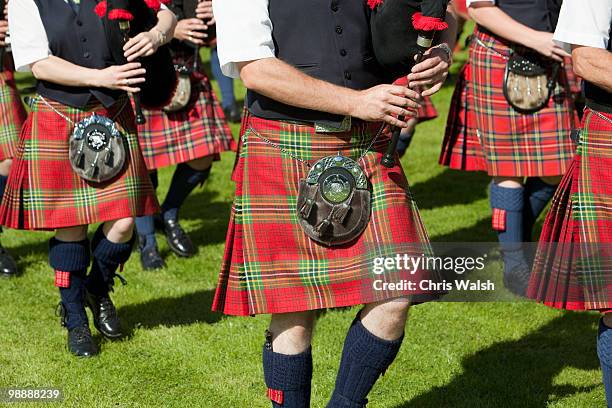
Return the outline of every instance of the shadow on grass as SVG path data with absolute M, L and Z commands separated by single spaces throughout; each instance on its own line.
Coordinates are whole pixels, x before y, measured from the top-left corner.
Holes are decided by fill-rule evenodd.
M 411 400 L 394 408 L 430 408 L 451 407 L 455 408 L 492 407 L 544 407 L 552 400 L 559 400 L 572 394 L 592 391 L 597 385 L 585 386 L 581 387 L 568 384 L 553 384 L 554 380 L 561 371 L 567 367 L 585 370 L 593 370 L 599 367 L 595 346 L 597 317 L 582 313 L 574 313 L 568 312 L 520 339 L 497 343 L 463 359 L 463 373 L 456 375 L 447 385 L 435 387 Z
M 161 326 L 165 326 L 169 327 L 190 325 L 196 323 L 205 323 L 212 324 L 218 322 L 223 318 L 223 314 L 211 311 L 212 302 L 214 295 L 214 290 L 202 290 L 176 297 L 164 297 L 152 299 L 143 303 L 126 305 L 120 308 L 118 313 L 121 317 L 123 325 L 126 331 L 126 337 L 130 338 L 136 328 L 145 328 L 149 329 Z
M 484 173 L 480 172 L 468 172 L 446 169 L 442 173 L 425 181 L 411 185 L 411 190 L 415 197 L 420 209 L 431 209 L 442 206 L 465 204 L 469 204 L 487 197 L 487 188 L 490 177 Z

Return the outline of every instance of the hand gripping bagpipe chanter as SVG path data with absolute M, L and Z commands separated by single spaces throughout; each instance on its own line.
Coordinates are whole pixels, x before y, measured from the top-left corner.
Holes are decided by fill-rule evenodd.
M 110 21 L 117 22 L 122 36 L 123 45 L 129 41 L 131 27 L 130 22 L 134 20 L 134 16 L 130 10 L 130 0 L 103 0 L 97 4 L 95 11 L 98 16 L 102 18 L 106 18 Z M 134 105 L 137 124 L 144 124 L 146 121 L 142 109 L 141 97 L 139 93 L 132 94 Z M 141 0 L 154 12 L 158 12 L 162 4 L 170 1 L 150 0 Z M 122 63 L 128 63 L 124 57 Z
M 413 66 L 423 60 L 425 52 L 431 48 L 436 33 L 447 29 L 449 25 L 445 22 L 446 8 L 449 0 L 368 0 L 368 4 L 375 15 L 377 11 L 382 24 L 378 23 L 379 28 L 372 34 L 381 38 L 374 38 L 375 54 L 377 54 L 377 42 L 401 41 L 398 45 L 388 46 L 389 50 L 380 53 L 379 61 L 383 61 L 382 65 L 392 74 L 394 79 L 408 74 Z M 401 131 L 400 127 L 393 127 L 392 135 L 388 148 L 381 161 L 382 165 L 391 169 L 395 164 L 395 154 Z M 411 26 L 406 22 L 397 23 L 398 16 L 405 16 L 407 8 L 413 10 Z M 400 44 L 408 38 L 417 44 Z M 416 39 L 405 33 L 409 31 L 416 33 Z M 397 120 L 404 121 L 404 116 L 400 115 Z M 404 50 L 398 50 L 402 45 L 406 45 Z M 384 7 L 389 7 L 385 16 Z M 397 13 L 393 12 L 399 9 L 403 12 Z M 390 24 L 386 24 L 385 19 L 390 20 Z M 388 47 L 384 45 L 380 48 Z M 405 23 L 405 27 L 401 27 Z

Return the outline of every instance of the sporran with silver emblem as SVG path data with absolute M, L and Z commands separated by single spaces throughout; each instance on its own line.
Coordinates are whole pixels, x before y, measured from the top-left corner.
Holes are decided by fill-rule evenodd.
M 90 182 L 102 183 L 112 179 L 124 169 L 126 160 L 127 152 L 125 139 L 119 130 L 114 120 L 94 113 L 90 116 L 76 123 L 56 109 L 41 96 L 39 97 L 44 103 L 68 122 L 74 125 L 74 129 L 69 139 L 69 158 L 73 171 L 82 178 Z M 114 117 L 118 117 L 126 106 L 127 100 Z
M 327 246 L 336 246 L 348 243 L 358 238 L 366 228 L 369 222 L 372 210 L 370 182 L 362 167 L 358 163 L 368 152 L 382 132 L 384 127 L 383 125 L 362 154 L 357 160 L 339 154 L 321 158 L 312 165 L 270 141 L 250 127 L 250 131 L 265 142 L 309 167 L 307 178 L 299 180 L 299 186 L 296 209 L 300 227 L 307 236 L 314 241 Z

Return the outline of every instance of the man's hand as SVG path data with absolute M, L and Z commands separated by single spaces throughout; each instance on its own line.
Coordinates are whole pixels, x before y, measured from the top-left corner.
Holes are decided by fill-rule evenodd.
M 215 25 L 215 19 L 213 13 L 212 0 L 204 0 L 199 2 L 196 11 L 196 17 L 204 22 L 208 25 Z
M 394 85 L 380 85 L 359 92 L 353 101 L 350 115 L 357 118 L 367 121 L 383 121 L 391 125 L 404 128 L 408 126 L 408 120 L 401 121 L 396 117 L 403 116 L 407 118 L 416 116 L 416 110 L 421 106 L 420 102 L 422 98 L 416 91 L 408 88 Z
M 439 91 L 446 80 L 451 63 L 449 56 L 445 50 L 435 47 L 428 50 L 424 55 L 425 59 L 420 63 L 414 66 L 411 72 L 407 77 L 410 88 L 422 87 L 427 89 L 422 92 L 422 96 L 430 96 Z
M 6 35 L 9 29 L 8 25 L 8 21 L 4 20 L 0 20 L 0 46 L 5 46 Z
M 175 29 L 173 37 L 181 41 L 188 41 L 194 44 L 199 45 L 203 45 L 205 40 L 208 36 L 205 32 L 207 29 L 207 25 L 202 23 L 202 21 L 198 18 L 193 18 L 189 19 L 184 19 L 179 21 Z

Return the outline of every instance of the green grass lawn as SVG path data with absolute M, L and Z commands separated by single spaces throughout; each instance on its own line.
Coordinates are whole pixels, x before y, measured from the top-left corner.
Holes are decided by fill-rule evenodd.
M 154 273 L 141 270 L 136 251 L 123 272 L 130 284 L 116 289 L 114 299 L 129 335 L 121 341 L 111 342 L 96 336 L 103 352 L 96 358 L 83 361 L 70 356 L 65 347 L 65 333 L 54 314 L 58 296 L 46 256 L 48 234 L 5 230 L 1 241 L 17 257 L 24 274 L 19 278 L 0 281 L 0 387 L 62 387 L 68 407 L 268 407 L 259 358 L 269 317 L 241 318 L 227 317 L 211 312 L 210 308 L 222 255 L 234 187 L 229 178 L 235 155 L 227 153 L 214 166 L 210 180 L 189 199 L 181 214 L 185 227 L 199 247 L 199 256 L 189 260 L 179 259 L 170 253 L 161 234 L 158 238 L 169 268 Z M 417 408 L 458 407 L 605 407 L 595 348 L 597 315 L 559 312 L 533 303 L 429 303 L 412 308 L 404 344 L 396 361 L 370 394 L 371 407 Z M 437 165 L 454 78 L 433 98 L 441 116 L 419 127 L 416 138 L 403 162 L 431 239 L 440 242 L 465 241 L 493 241 L 487 195 L 487 177 L 481 174 L 454 172 Z M 325 312 L 319 319 L 313 345 L 314 360 L 313 407 L 323 407 L 332 391 L 344 336 L 357 309 L 345 309 Z M 160 171 L 160 198 L 165 194 L 173 169 Z M 21 77 L 20 86 L 31 85 L 30 79 Z M 245 89 L 236 84 L 237 93 L 242 97 Z

